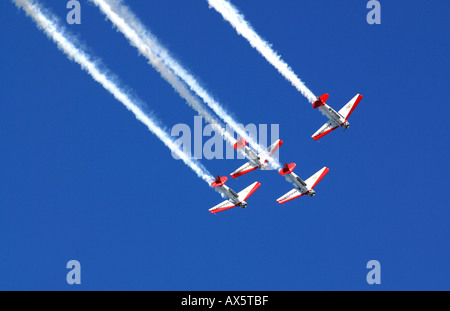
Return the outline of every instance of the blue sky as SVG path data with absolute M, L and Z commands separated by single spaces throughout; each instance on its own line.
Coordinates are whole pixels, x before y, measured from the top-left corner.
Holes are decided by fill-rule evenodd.
M 274 171 L 256 171 L 226 183 L 237 191 L 258 180 L 263 185 L 248 201 L 248 209 L 236 208 L 213 216 L 207 211 L 222 199 L 180 161 L 174 160 L 166 147 L 76 64 L 68 60 L 25 14 L 8 1 L 1 2 L 0 63 L 0 163 L 0 289 L 40 290 L 389 290 L 450 289 L 449 253 L 448 154 L 448 113 L 447 97 L 449 65 L 448 2 L 382 1 L 382 25 L 367 25 L 365 1 L 233 1 L 261 36 L 267 40 L 315 94 L 330 93 L 329 105 L 339 109 L 358 92 L 365 97 L 350 118 L 351 128 L 343 134 L 341 128 L 317 142 L 309 137 L 327 120 L 302 96 L 204 1 L 125 1 L 160 40 L 242 124 L 279 124 L 283 142 L 279 161 L 297 163 L 296 173 L 305 179 L 325 165 L 331 171 L 316 188 L 316 198 L 303 197 L 280 206 L 275 200 L 292 187 Z M 92 54 L 102 59 L 104 64 L 149 107 L 168 129 L 181 122 L 193 126 L 195 113 L 188 106 L 91 3 L 82 0 L 82 25 L 65 25 Z M 211 173 L 227 175 L 245 162 L 238 160 L 202 160 Z M 72 287 L 66 283 L 66 262 L 76 258 L 82 266 L 82 285 Z M 381 285 L 366 284 L 366 263 L 373 258 L 381 263 Z M 67 11 L 64 1 L 41 1 L 65 23 Z

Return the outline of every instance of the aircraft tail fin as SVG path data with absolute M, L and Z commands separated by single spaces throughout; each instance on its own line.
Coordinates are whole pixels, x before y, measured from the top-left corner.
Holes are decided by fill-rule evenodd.
M 329 98 L 329 94 L 326 93 L 324 94 L 317 98 L 317 99 L 313 104 L 313 108 L 318 108 L 324 105 L 328 99 Z

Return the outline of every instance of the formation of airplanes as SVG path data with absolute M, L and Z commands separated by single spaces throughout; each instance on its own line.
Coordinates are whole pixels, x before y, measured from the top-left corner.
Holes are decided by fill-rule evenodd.
M 362 95 L 358 94 L 354 97 L 343 107 L 338 112 L 326 104 L 329 94 L 323 94 L 312 104 L 313 108 L 318 109 L 330 120 L 312 135 L 312 139 L 317 140 L 335 130 L 336 128 L 341 127 L 345 130 L 349 128 L 350 123 L 347 120 L 362 99 Z M 279 174 L 294 186 L 294 188 L 276 200 L 280 205 L 304 195 L 312 197 L 316 194 L 314 189 L 317 185 L 330 170 L 325 166 L 305 181 L 292 171 L 297 167 L 295 163 L 286 164 L 278 170 Z M 284 142 L 278 139 L 270 146 L 265 153 L 257 153 L 249 147 L 247 143 L 242 137 L 234 145 L 234 149 L 241 151 L 249 161 L 230 174 L 233 179 L 260 168 L 263 170 L 269 169 L 268 160 L 281 146 Z M 224 184 L 229 178 L 217 175 L 216 179 L 210 185 L 228 199 L 208 210 L 213 214 L 239 206 L 243 208 L 247 207 L 247 199 L 262 185 L 257 181 L 241 191 L 237 193 Z

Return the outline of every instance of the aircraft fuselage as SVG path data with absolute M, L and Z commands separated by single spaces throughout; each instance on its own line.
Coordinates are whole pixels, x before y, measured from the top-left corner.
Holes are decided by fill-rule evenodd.
M 290 174 L 285 175 L 295 187 L 296 188 L 301 192 L 304 193 L 308 193 L 309 196 L 313 196 L 315 195 L 315 191 L 311 189 L 308 189 L 307 184 L 297 175 L 293 172 L 289 173 Z
M 237 205 L 241 203 L 239 200 L 239 197 L 237 193 L 226 185 L 223 185 L 215 189 L 218 189 L 216 190 L 222 193 L 226 196 L 227 196 L 230 201 Z
M 347 128 L 349 127 L 349 123 L 342 115 L 337 112 L 327 104 L 325 104 L 319 107 L 320 111 L 324 114 L 331 120 L 335 123 L 336 126 L 341 126 L 345 128 Z

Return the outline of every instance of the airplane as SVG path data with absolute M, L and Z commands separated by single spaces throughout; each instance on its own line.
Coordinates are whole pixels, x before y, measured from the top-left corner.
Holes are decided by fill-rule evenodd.
M 228 199 L 208 210 L 213 214 L 229 209 L 239 206 L 243 208 L 247 208 L 247 204 L 246 200 L 262 185 L 258 182 L 255 182 L 243 190 L 237 193 L 227 186 L 226 187 L 225 183 L 229 177 L 220 177 L 218 174 L 215 179 L 211 184 L 211 185 L 215 190 L 228 197 Z
M 358 94 L 351 100 L 341 109 L 337 112 L 332 108 L 326 104 L 329 96 L 328 94 L 324 94 L 318 98 L 313 104 L 313 108 L 318 108 L 323 114 L 329 118 L 329 121 L 325 124 L 315 133 L 311 136 L 315 141 L 322 137 L 334 130 L 340 126 L 346 130 L 350 125 L 347 120 L 353 111 L 362 99 L 362 95 Z
M 279 170 L 279 174 L 286 177 L 287 180 L 294 184 L 295 188 L 290 191 L 281 197 L 277 199 L 278 204 L 282 204 L 304 195 L 307 194 L 312 198 L 315 194 L 314 188 L 318 183 L 329 171 L 328 167 L 324 167 L 309 178 L 304 182 L 300 177 L 296 175 L 293 171 L 296 165 L 294 162 L 289 164 L 284 164 L 284 167 Z
M 279 139 L 276 141 L 267 149 L 267 153 L 265 155 L 264 153 L 256 154 L 252 149 L 247 146 L 247 142 L 241 138 L 234 144 L 234 149 L 244 148 L 244 154 L 249 161 L 237 169 L 237 170 L 230 174 L 234 178 L 235 178 L 257 169 L 260 168 L 263 170 L 267 170 L 269 168 L 268 163 L 268 157 L 272 156 L 279 148 L 284 142 Z

